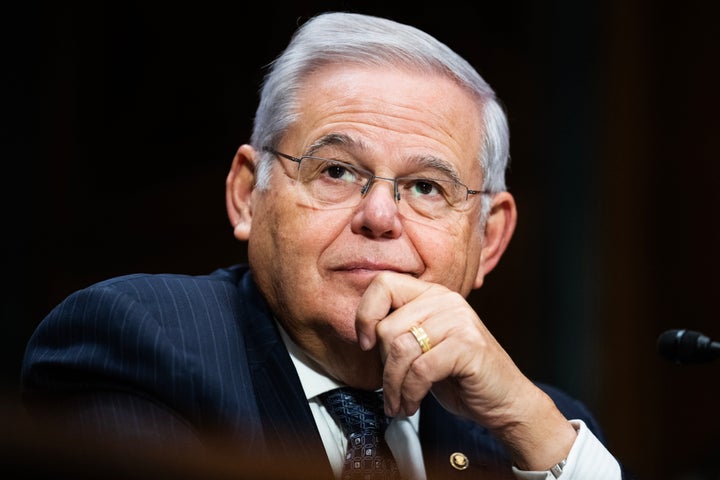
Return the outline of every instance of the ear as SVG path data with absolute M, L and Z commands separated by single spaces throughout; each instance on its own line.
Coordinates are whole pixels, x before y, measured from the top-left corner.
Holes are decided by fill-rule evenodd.
M 251 195 L 254 189 L 255 177 L 255 161 L 256 151 L 249 145 L 241 145 L 237 151 L 226 179 L 226 206 L 229 220 L 233 228 L 233 233 L 236 239 L 243 241 L 247 240 L 251 229 L 252 215 Z
M 508 192 L 500 192 L 493 196 L 490 210 L 485 224 L 480 264 L 474 285 L 475 289 L 480 288 L 484 281 L 484 277 L 496 266 L 507 247 L 514 232 L 517 220 L 516 204 L 513 196 Z

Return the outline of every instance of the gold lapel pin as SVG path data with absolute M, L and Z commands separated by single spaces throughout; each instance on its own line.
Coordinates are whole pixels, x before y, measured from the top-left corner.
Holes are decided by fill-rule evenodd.
M 450 455 L 450 463 L 452 467 L 458 470 L 465 470 L 469 465 L 469 461 L 466 455 L 459 452 L 455 452 Z

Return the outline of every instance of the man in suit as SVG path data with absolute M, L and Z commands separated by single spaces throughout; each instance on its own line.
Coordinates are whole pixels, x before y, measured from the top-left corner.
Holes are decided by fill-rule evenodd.
M 107 280 L 71 295 L 42 322 L 29 344 L 22 372 L 27 404 L 39 412 L 51 402 L 65 422 L 125 440 L 162 442 L 193 447 L 219 438 L 240 458 L 305 459 L 305 469 L 282 465 L 288 475 L 339 478 L 368 463 L 375 470 L 358 478 L 482 478 L 615 479 L 623 476 L 619 463 L 604 447 L 601 432 L 585 406 L 556 389 L 532 382 L 520 371 L 467 302 L 469 291 L 479 288 L 503 254 L 516 226 L 516 205 L 503 180 L 509 152 L 507 122 L 491 88 L 465 60 L 422 31 L 384 19 L 355 14 L 328 13 L 307 21 L 271 66 L 264 82 L 251 140 L 238 148 L 226 181 L 227 211 L 237 239 L 248 244 L 249 264 L 222 269 L 206 276 L 134 275 Z M 363 395 L 381 391 L 390 424 L 360 455 L 372 455 L 372 461 L 345 461 L 355 455 L 326 395 L 341 386 Z M 386 445 L 393 455 L 375 458 Z M 387 465 L 391 473 L 377 473 Z

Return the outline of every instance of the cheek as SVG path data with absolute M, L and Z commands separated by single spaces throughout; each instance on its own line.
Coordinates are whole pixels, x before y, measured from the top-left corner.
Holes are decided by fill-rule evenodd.
M 276 194 L 277 190 L 272 189 L 257 196 L 253 216 L 252 226 L 248 245 L 249 255 L 251 259 L 265 268 L 278 269 L 297 260 L 298 256 L 302 252 L 307 252 L 312 244 L 307 243 L 311 228 L 299 213 L 295 203 L 283 195 Z M 299 247 L 304 245 L 304 249 Z M 282 262 L 277 260 L 282 258 Z
M 472 282 L 477 272 L 481 247 L 481 238 L 476 224 L 460 223 L 442 229 L 430 229 L 426 226 L 410 226 L 407 231 L 426 267 L 425 273 L 420 277 L 424 280 L 439 283 L 455 291 L 466 291 L 468 282 Z
M 253 266 L 275 272 L 275 281 L 280 274 L 283 280 L 296 281 L 291 277 L 300 276 L 299 283 L 311 283 L 318 270 L 318 262 L 322 254 L 340 233 L 344 224 L 335 216 L 312 210 L 301 204 L 290 194 L 275 193 L 280 189 L 271 189 L 258 196 L 253 215 L 253 222 L 248 247 L 249 256 Z
M 342 220 L 338 212 L 332 213 L 308 210 L 293 203 L 287 198 L 267 198 L 264 204 L 273 208 L 258 208 L 256 214 L 263 217 L 254 220 L 248 248 L 251 264 L 258 284 L 275 312 L 289 322 L 291 330 L 298 332 L 329 325 L 347 339 L 354 340 L 354 314 L 360 297 L 351 291 L 346 295 L 327 279 L 322 267 L 324 254 L 348 226 L 347 219 Z

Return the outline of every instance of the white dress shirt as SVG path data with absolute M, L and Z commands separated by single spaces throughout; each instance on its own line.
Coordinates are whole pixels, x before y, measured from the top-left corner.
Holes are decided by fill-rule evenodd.
M 288 336 L 282 326 L 278 324 L 282 337 L 299 376 L 336 478 L 340 478 L 347 444 L 347 440 L 340 427 L 330 415 L 318 397 L 322 393 L 343 386 L 319 371 L 316 366 Z M 581 420 L 569 420 L 578 433 L 560 477 L 563 480 L 621 480 L 621 474 L 618 462 L 607 450 Z M 409 417 L 401 416 L 393 418 L 384 436 L 395 458 L 403 477 L 415 480 L 427 480 L 418 433 L 419 411 Z M 513 467 L 514 474 L 520 480 L 556 480 L 551 471 L 523 471 Z

